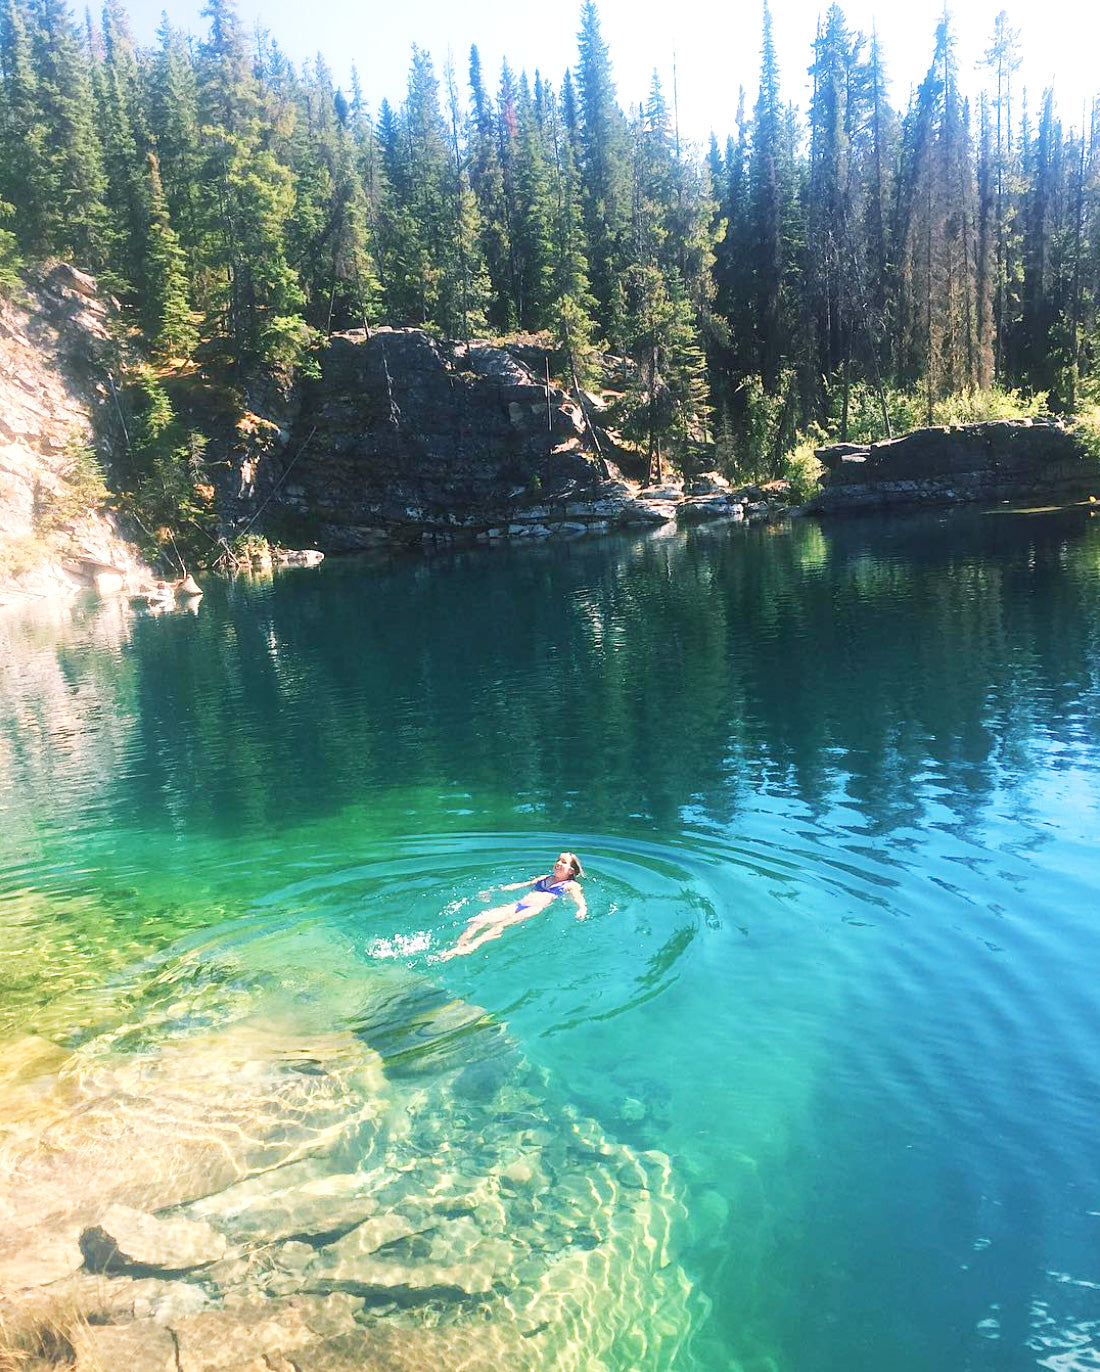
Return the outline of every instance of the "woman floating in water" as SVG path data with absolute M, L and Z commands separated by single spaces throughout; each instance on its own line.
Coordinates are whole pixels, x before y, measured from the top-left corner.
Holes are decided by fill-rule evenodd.
M 501 936 L 506 927 L 530 919 L 553 903 L 556 899 L 568 896 L 577 906 L 577 919 L 586 918 L 587 909 L 583 892 L 576 878 L 584 875 L 579 859 L 572 852 L 562 852 L 550 872 L 535 879 L 509 884 L 498 888 L 504 891 L 529 887 L 527 893 L 518 901 L 486 910 L 473 917 L 453 948 L 441 953 L 441 959 L 472 953 L 483 944 Z M 489 893 L 484 891 L 480 896 L 487 897 Z

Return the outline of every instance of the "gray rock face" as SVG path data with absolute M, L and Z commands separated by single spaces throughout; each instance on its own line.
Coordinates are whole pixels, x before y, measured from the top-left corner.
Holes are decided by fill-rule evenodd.
M 816 455 L 827 469 L 821 480 L 821 492 L 805 507 L 808 513 L 831 514 L 909 505 L 999 501 L 1033 497 L 1056 498 L 1085 493 L 1098 482 L 1098 469 L 1063 423 L 1022 419 L 920 429 L 893 440 L 866 445 L 836 444 L 817 450 Z
M 277 497 L 282 513 L 329 551 L 368 547 L 382 539 L 474 539 L 499 529 L 504 537 L 552 537 L 562 524 L 627 524 L 648 521 L 624 483 L 603 483 L 597 464 L 583 449 L 583 419 L 576 404 L 514 353 L 482 343 L 467 345 L 442 342 L 418 329 L 378 330 L 368 339 L 362 332 L 334 336 L 325 355 L 321 380 L 306 390 L 287 454 L 300 453 Z
M 421 531 L 426 526 L 452 527 L 450 516 L 492 510 L 501 524 L 529 493 L 540 495 L 539 484 L 552 468 L 557 485 L 593 483 L 595 470 L 579 451 L 579 430 L 560 392 L 552 391 L 549 427 L 546 393 L 527 368 L 504 352 L 484 345 L 447 347 L 419 329 L 334 336 L 325 355 L 322 379 L 306 392 L 290 453 L 314 434 L 293 473 L 293 489 L 281 497 L 286 507 L 316 525 L 326 548 L 361 547 L 360 528 Z
M 88 510 L 42 536 L 42 515 L 67 494 L 74 465 L 74 447 L 91 444 L 97 413 L 110 404 L 109 369 L 112 346 L 109 328 L 111 308 L 98 294 L 95 279 L 64 263 L 56 263 L 39 279 L 30 283 L 14 300 L 0 300 L 0 552 L 8 551 L 7 566 L 0 558 L 0 580 L 12 596 L 62 597 L 92 586 L 104 593 L 117 592 L 125 582 L 150 577 L 133 548 L 119 534 L 112 515 Z

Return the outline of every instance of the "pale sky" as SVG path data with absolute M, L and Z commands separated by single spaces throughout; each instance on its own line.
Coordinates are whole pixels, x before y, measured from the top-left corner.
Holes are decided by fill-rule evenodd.
M 238 0 L 238 12 L 247 31 L 259 23 L 294 61 L 321 53 L 345 88 L 352 61 L 358 66 L 364 92 L 374 112 L 384 96 L 395 106 L 402 100 L 413 42 L 431 53 L 440 78 L 450 50 L 462 94 L 466 97 L 469 44 L 478 44 L 487 86 L 495 91 L 502 57 L 532 78 L 537 67 L 557 88 L 566 67 L 574 65 L 580 1 L 528 6 L 512 0 L 479 0 L 464 5 L 455 0 L 311 0 Z M 670 104 L 675 50 L 681 131 L 703 142 L 713 127 L 721 143 L 733 131 L 739 83 L 744 85 L 750 112 L 758 85 L 762 4 L 707 0 L 599 0 L 602 29 L 610 48 L 619 99 L 624 108 L 646 96 L 654 66 L 659 70 Z M 1047 85 L 1053 84 L 1062 121 L 1080 127 L 1083 102 L 1100 93 L 1100 2 L 1091 0 L 956 0 L 948 6 L 953 18 L 962 89 L 975 98 L 988 76 L 976 66 L 990 41 L 996 14 L 1003 8 L 1020 34 L 1024 64 L 1016 80 L 1027 87 L 1033 111 Z M 851 0 L 842 6 L 851 27 L 869 34 L 876 24 L 896 108 L 904 109 L 910 88 L 920 83 L 928 68 L 943 0 Z M 771 0 L 784 95 L 805 110 L 808 101 L 807 76 L 817 19 L 828 6 L 820 0 Z M 162 9 L 176 26 L 204 38 L 208 27 L 201 15 L 202 0 L 123 0 L 140 43 L 152 43 Z

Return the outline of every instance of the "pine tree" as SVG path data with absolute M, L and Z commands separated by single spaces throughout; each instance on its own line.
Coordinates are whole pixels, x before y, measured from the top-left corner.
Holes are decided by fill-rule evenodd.
M 468 343 L 473 331 L 482 331 L 486 325 L 491 286 L 482 255 L 478 206 L 469 177 L 469 150 L 462 140 L 458 90 L 453 66 L 449 60 L 445 69 L 451 157 L 444 185 L 448 209 L 450 236 L 446 243 L 446 262 L 442 279 L 442 300 L 441 317 L 460 320 L 461 330 L 456 328 L 452 331 Z
M 763 9 L 763 35 L 760 86 L 754 114 L 749 173 L 750 216 L 752 228 L 756 326 L 760 374 L 767 392 L 774 393 L 778 386 L 783 354 L 784 210 L 782 195 L 782 113 L 779 94 L 779 77 L 770 10 L 766 0 Z
M 995 169 L 988 102 L 983 92 L 980 107 L 980 123 L 977 176 L 978 188 L 978 238 L 976 272 L 977 339 L 978 346 L 977 383 L 982 391 L 991 389 L 995 378 L 994 311 L 997 276 L 995 268 L 996 221 Z
M 104 201 L 105 178 L 93 120 L 94 109 L 88 57 L 62 0 L 33 0 L 31 8 L 31 44 L 35 100 L 44 135 L 40 153 L 48 198 L 41 206 L 43 235 L 50 251 L 66 256 L 82 266 L 98 270 L 108 264 L 108 216 Z
M 139 102 L 137 64 L 126 15 L 117 0 L 106 0 L 103 10 L 102 27 L 104 52 L 98 88 L 99 125 L 106 178 L 106 203 L 110 218 L 111 242 L 111 286 L 130 301 L 144 299 L 152 283 L 145 275 L 145 249 L 151 214 L 149 181 L 146 160 L 150 150 Z
M 54 198 L 58 192 L 48 151 L 48 130 L 40 112 L 25 0 L 3 0 L 0 34 L 0 73 L 3 79 L 0 114 L 0 200 L 11 206 L 11 230 L 19 250 L 31 257 L 43 257 L 56 250 Z
M 629 260 L 630 176 L 626 125 L 616 100 L 609 50 L 603 38 L 594 0 L 582 3 L 577 72 L 578 143 L 584 217 L 591 285 L 605 335 L 612 343 L 622 335 L 620 300 L 623 273 Z
M 381 158 L 388 188 L 380 213 L 378 239 L 384 290 L 390 315 L 396 322 L 434 325 L 455 338 L 483 327 L 488 284 L 479 250 L 477 204 L 469 183 L 455 115 L 450 131 L 444 121 L 431 56 L 414 46 L 406 99 L 399 115 L 383 101 L 379 126 Z
M 202 150 L 200 146 L 197 77 L 186 41 L 165 19 L 158 30 L 159 47 L 150 61 L 146 81 L 147 90 L 146 107 L 168 218 L 178 235 L 187 260 L 189 277 L 196 283 L 203 273 L 201 258 L 203 230 L 200 218 L 197 189 L 202 173 Z
M 995 374 L 999 379 L 1005 366 L 1005 343 L 1012 328 L 1010 291 L 1014 275 L 1013 226 L 1015 218 L 1014 163 L 1011 108 L 1012 78 L 1020 67 L 1019 34 L 1009 26 L 1007 13 L 1002 9 L 995 18 L 993 40 L 985 55 L 985 64 L 995 80 L 994 108 L 995 134 L 993 153 L 994 208 L 994 302 Z
M 555 298 L 554 241 L 554 193 L 550 168 L 536 107 L 523 75 L 518 90 L 515 183 L 516 208 L 515 237 L 521 303 L 520 325 L 525 329 L 536 330 L 549 326 L 553 318 Z
M 959 93 L 951 32 L 946 17 L 937 25 L 933 62 L 907 117 L 899 183 L 897 234 L 901 259 L 898 317 L 898 355 L 908 379 L 924 378 L 926 414 L 930 423 L 935 400 L 952 389 L 975 388 L 978 378 L 975 231 L 977 197 L 966 110 Z
M 190 356 L 198 340 L 190 306 L 186 270 L 186 258 L 171 224 L 161 183 L 156 155 L 150 151 L 147 156 L 148 191 L 147 195 L 148 219 L 144 232 L 142 273 L 145 283 L 145 293 L 141 302 L 145 331 L 154 354 L 164 358 Z
M 481 226 L 481 245 L 490 284 L 491 302 L 488 308 L 489 321 L 503 332 L 514 325 L 510 243 L 504 199 L 504 184 L 498 149 L 497 123 L 491 102 L 484 85 L 478 48 L 471 46 L 469 62 L 469 81 L 472 104 L 472 114 L 468 144 L 469 180 L 477 205 Z
M 287 255 L 286 228 L 293 215 L 294 187 L 288 170 L 265 143 L 261 93 L 247 57 L 236 14 L 229 0 L 209 0 L 204 12 L 211 20 L 210 37 L 202 53 L 199 83 L 203 160 L 200 184 L 203 257 L 210 267 L 202 300 L 209 330 L 224 329 L 235 363 L 257 358 L 288 365 L 301 351 L 304 324 L 299 313 L 305 297 Z

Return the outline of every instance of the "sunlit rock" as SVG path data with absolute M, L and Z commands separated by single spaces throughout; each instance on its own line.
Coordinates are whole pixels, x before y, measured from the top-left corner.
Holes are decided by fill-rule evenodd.
M 106 1210 L 95 1225 L 90 1227 L 81 1235 L 80 1244 L 88 1271 L 105 1272 L 136 1268 L 178 1272 L 208 1265 L 224 1255 L 226 1248 L 225 1238 L 203 1221 L 181 1217 L 161 1218 L 127 1206 L 115 1204 Z

